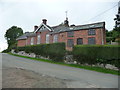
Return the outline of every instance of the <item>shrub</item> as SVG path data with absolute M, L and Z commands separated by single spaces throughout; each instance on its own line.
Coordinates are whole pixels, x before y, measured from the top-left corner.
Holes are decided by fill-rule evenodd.
M 64 55 L 65 57 L 65 43 L 54 43 L 52 44 L 46 44 L 34 45 L 22 47 L 18 47 L 17 50 L 20 51 L 25 51 L 27 53 L 35 53 L 36 55 L 40 55 L 44 57 L 48 57 L 53 60 L 55 61 L 62 62 L 63 60 Z
M 118 67 L 116 60 L 120 60 L 120 56 L 118 55 L 120 48 L 120 46 L 116 45 L 78 45 L 74 47 L 73 50 L 73 56 L 75 60 L 82 64 L 86 64 L 86 63 L 90 65 L 99 63 L 102 64 L 100 63 L 104 64 L 104 66 L 107 64 L 113 64 L 117 66 Z

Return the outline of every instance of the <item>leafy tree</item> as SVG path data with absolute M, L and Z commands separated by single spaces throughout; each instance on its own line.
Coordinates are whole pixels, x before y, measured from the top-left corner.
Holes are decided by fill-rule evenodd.
M 117 14 L 115 19 L 114 17 L 115 22 L 115 26 L 112 31 L 108 31 L 107 29 L 106 34 L 106 40 L 107 42 L 114 41 L 120 42 L 120 6 L 118 9 L 118 14 Z
M 16 39 L 23 34 L 23 30 L 20 28 L 16 26 L 13 26 L 7 30 L 4 36 L 6 39 L 8 44 L 8 48 L 9 50 L 14 47 L 16 47 L 16 43 L 17 43 Z
M 118 5 L 119 6 L 118 9 L 118 15 L 117 13 L 115 20 L 114 18 L 115 22 L 115 28 L 113 30 L 114 32 L 113 37 L 117 39 L 114 41 L 117 41 L 120 45 L 120 6 Z M 119 1 L 119 3 L 120 3 L 120 2 Z
M 114 41 L 113 34 L 113 30 L 111 31 L 106 30 L 106 41 L 109 42 Z

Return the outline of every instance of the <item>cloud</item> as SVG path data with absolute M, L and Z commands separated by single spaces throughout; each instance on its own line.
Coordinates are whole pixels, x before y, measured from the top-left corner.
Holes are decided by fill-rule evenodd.
M 79 25 L 89 23 L 102 21 L 106 21 L 106 26 L 108 30 L 111 30 L 115 24 L 113 19 L 114 19 L 115 14 L 117 14 L 117 7 L 116 7 L 100 16 L 91 20 L 89 20 L 93 17 L 106 10 L 117 4 L 117 1 L 119 0 L 114 0 L 114 3 L 112 2 L 113 0 L 0 0 L 0 32 L 1 30 L 0 37 L 0 46 L 4 48 L 5 38 L 4 40 L 4 35 L 7 29 L 8 29 L 14 25 L 20 27 L 25 31 L 23 32 L 29 31 L 33 31 L 33 26 L 36 25 L 40 25 L 42 19 L 45 18 L 49 21 L 46 22 L 51 26 L 57 25 L 64 21 L 65 19 L 65 11 L 68 10 L 68 15 L 69 23 L 72 24 Z M 100 2 L 102 3 L 99 3 Z
M 7 49 L 7 43 L 1 42 L 0 43 L 0 52 L 6 49 Z

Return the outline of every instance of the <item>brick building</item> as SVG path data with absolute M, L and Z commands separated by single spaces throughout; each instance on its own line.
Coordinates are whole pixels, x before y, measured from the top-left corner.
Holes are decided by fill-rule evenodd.
M 45 19 L 43 19 L 41 24 L 39 25 L 41 26 L 34 26 L 34 31 L 32 32 L 27 32 L 23 35 L 18 38 L 17 39 L 18 43 L 17 45 L 18 47 L 22 46 L 31 45 L 41 44 L 48 43 L 65 42 L 66 46 L 67 51 L 68 50 L 72 50 L 72 48 L 74 45 L 91 44 L 95 44 L 102 45 L 106 44 L 105 27 L 105 22 L 93 23 L 94 24 L 78 25 L 77 26 L 73 25 L 69 26 L 69 23 L 67 17 L 63 24 L 56 26 L 51 27 L 47 25 L 47 20 Z

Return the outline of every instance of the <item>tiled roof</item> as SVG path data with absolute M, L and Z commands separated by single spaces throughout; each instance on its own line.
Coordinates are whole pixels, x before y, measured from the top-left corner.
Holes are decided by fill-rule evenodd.
M 16 39 L 16 40 L 27 39 L 27 37 L 37 36 L 35 35 L 37 34 L 32 32 L 28 32 L 26 33 L 25 33 L 21 36 Z
M 58 26 L 52 27 L 53 31 L 54 32 L 50 32 L 50 34 L 57 33 L 65 31 L 67 31 L 69 28 L 63 25 Z
M 65 25 L 55 26 L 51 28 L 53 28 L 53 32 L 50 32 L 50 34 L 64 32 L 72 31 L 79 30 L 87 29 L 94 28 L 99 28 L 104 27 L 104 22 L 100 22 L 98 23 L 88 24 L 84 25 L 80 25 L 69 27 L 63 26 Z
M 48 34 L 53 34 L 63 32 L 73 31 L 78 30 L 82 30 L 94 28 L 103 28 L 105 23 L 106 22 L 98 22 L 100 23 L 96 23 L 83 25 L 71 26 L 73 27 L 69 26 L 71 27 L 68 27 L 64 25 L 59 25 L 51 27 L 47 25 L 46 25 L 50 30 L 51 28 L 51 32 Z M 23 34 L 23 35 L 16 39 L 17 40 L 23 39 L 27 39 L 27 37 L 29 37 L 36 36 L 36 32 L 30 32 Z M 40 29 L 40 28 L 41 27 L 37 28 Z M 41 25 L 42 25 L 42 24 L 41 23 Z

